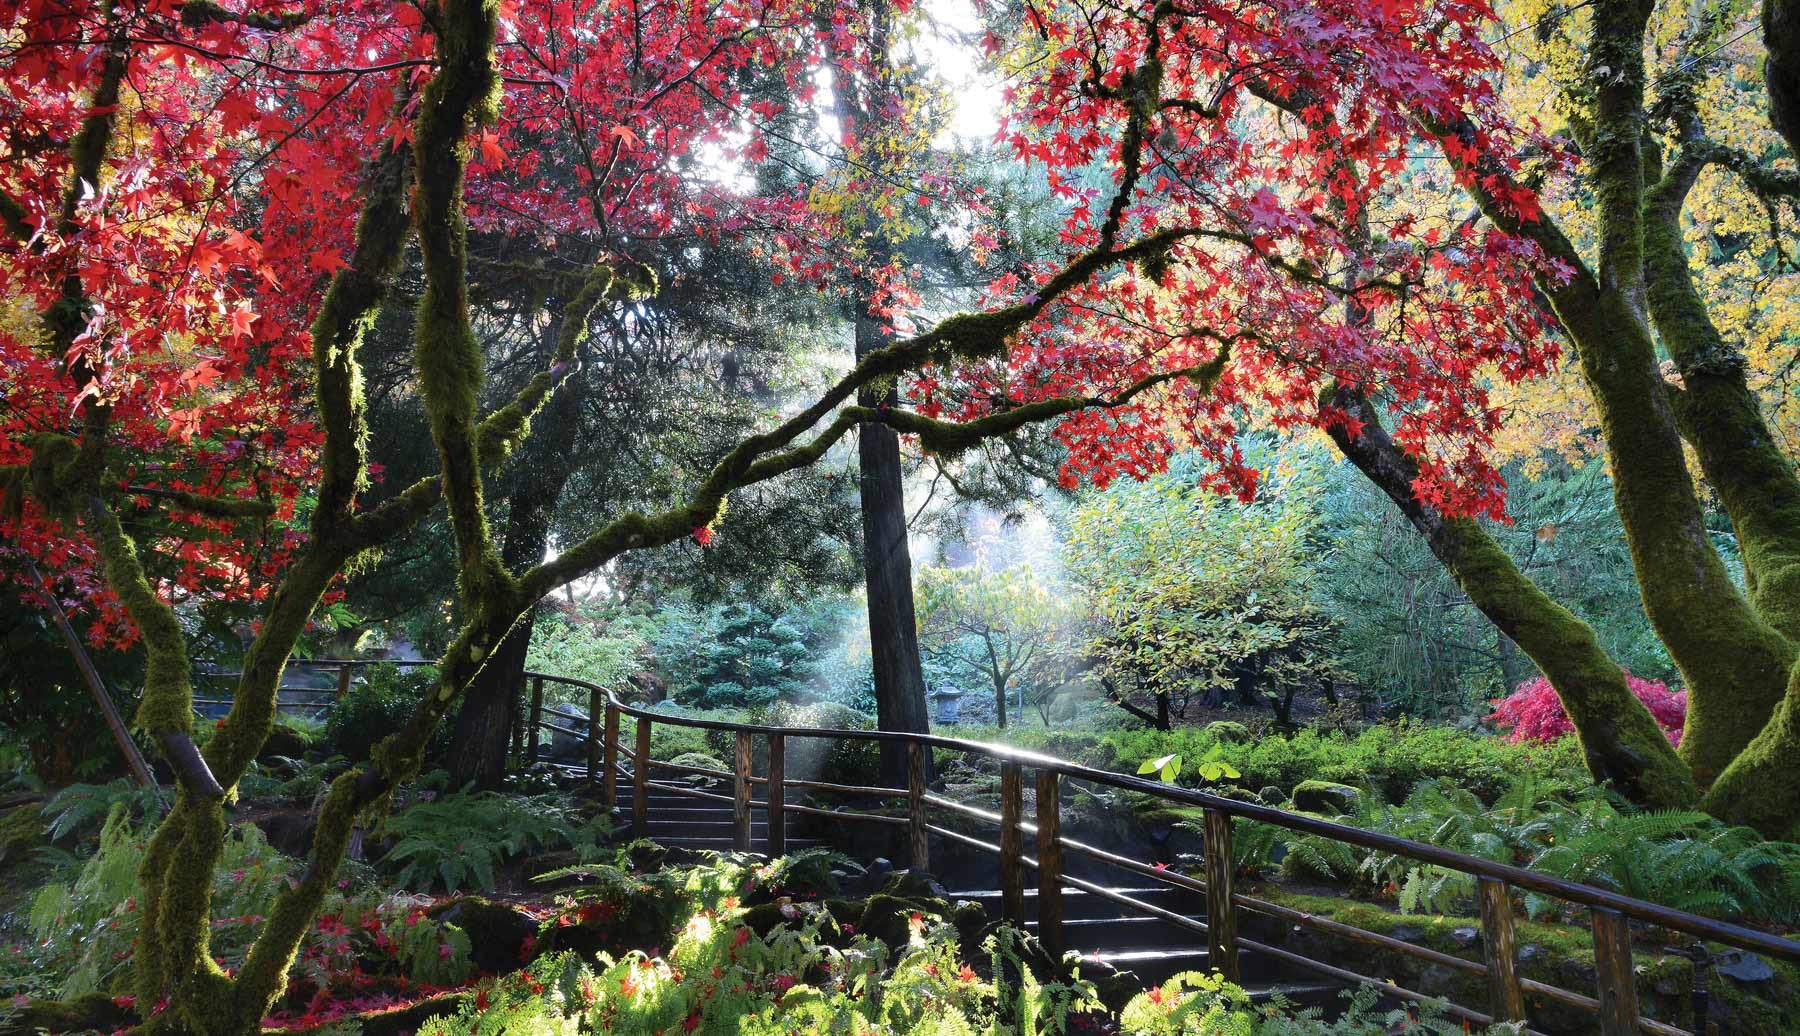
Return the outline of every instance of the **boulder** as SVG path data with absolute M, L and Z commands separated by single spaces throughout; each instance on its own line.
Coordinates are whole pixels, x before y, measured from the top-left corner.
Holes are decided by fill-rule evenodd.
M 478 897 L 461 897 L 437 905 L 427 912 L 431 918 L 459 926 L 470 938 L 472 962 L 483 972 L 498 973 L 510 972 L 531 958 L 539 922 L 511 906 Z
M 1206 724 L 1202 730 L 1215 741 L 1223 743 L 1241 743 L 1251 740 L 1251 735 L 1247 727 L 1242 723 L 1231 721 L 1216 721 Z
M 278 722 L 272 728 L 257 756 L 258 762 L 272 762 L 278 759 L 294 760 L 302 756 L 310 746 L 310 739 L 292 727 Z
M 1322 780 L 1306 780 L 1297 785 L 1293 790 L 1291 798 L 1293 808 L 1300 811 L 1321 814 L 1341 815 L 1354 813 L 1360 803 L 1361 793 L 1356 787 Z

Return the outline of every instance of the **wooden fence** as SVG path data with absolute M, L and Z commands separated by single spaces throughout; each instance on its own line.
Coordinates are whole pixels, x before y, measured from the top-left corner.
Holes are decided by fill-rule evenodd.
M 1210 966 L 1232 981 L 1239 980 L 1238 954 L 1245 950 L 1346 983 L 1377 985 L 1385 995 L 1418 1003 L 1439 998 L 1239 935 L 1239 917 L 1247 912 L 1407 956 L 1486 980 L 1485 1005 L 1448 1004 L 1449 1014 L 1473 1025 L 1529 1020 L 1529 1000 L 1551 1001 L 1590 1012 L 1601 1036 L 1696 1036 L 1684 1029 L 1641 1015 L 1634 976 L 1631 924 L 1647 925 L 1800 964 L 1800 942 L 1521 868 L 1277 808 L 1095 768 L 1008 746 L 936 736 L 877 731 L 761 726 L 658 713 L 623 701 L 597 684 L 555 674 L 527 672 L 532 685 L 524 759 L 538 760 L 543 729 L 584 738 L 586 772 L 610 807 L 621 805 L 619 782 L 627 780 L 633 835 L 645 834 L 650 790 L 732 803 L 735 847 L 750 848 L 753 810 L 765 811 L 769 853 L 783 853 L 789 813 L 904 826 L 912 866 L 929 871 L 931 835 L 997 856 L 1003 916 L 1023 924 L 1028 870 L 1036 875 L 1038 936 L 1053 955 L 1065 950 L 1062 892 L 1071 887 L 1207 936 Z M 1465 959 L 1239 892 L 1233 888 L 1232 831 L 1239 821 L 1257 822 L 1404 857 L 1465 874 L 1476 880 L 1483 960 Z M 1061 787 L 1071 780 L 1132 792 L 1203 810 L 1204 879 L 1136 860 L 1061 835 Z M 1519 974 L 1513 891 L 1538 893 L 1589 913 L 1597 984 L 1591 994 L 1536 981 Z M 909 766 L 906 788 L 844 785 L 785 777 L 786 745 L 796 738 L 904 743 Z M 998 809 L 987 809 L 934 794 L 926 788 L 926 753 L 935 749 L 995 761 L 1001 770 Z M 1206 920 L 1197 920 L 1064 872 L 1064 853 L 1075 854 L 1205 896 Z M 651 736 L 655 723 L 730 733 L 735 747 L 732 770 L 686 765 L 651 757 Z M 887 799 L 904 805 L 895 814 L 827 808 L 786 801 L 788 789 Z M 545 684 L 560 684 L 588 697 L 589 715 L 580 726 L 545 720 Z M 933 822 L 951 812 L 996 826 L 996 841 L 984 840 Z M 729 795 L 653 776 L 653 771 L 699 776 L 729 783 Z M 768 763 L 762 776 L 751 772 L 755 740 L 767 746 Z M 1024 789 L 1028 771 L 1035 787 L 1035 815 L 1025 817 Z M 634 720 L 630 745 L 622 739 L 622 719 Z M 751 793 L 758 784 L 766 790 L 760 802 Z

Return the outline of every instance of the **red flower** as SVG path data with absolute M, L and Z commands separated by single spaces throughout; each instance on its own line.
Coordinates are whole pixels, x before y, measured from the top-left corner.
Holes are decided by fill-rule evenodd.
M 711 528 L 707 526 L 698 526 L 692 532 L 692 539 L 702 547 L 709 546 L 713 538 L 713 532 Z
M 684 1021 L 683 1026 L 685 1030 L 690 1032 L 694 1031 L 698 1028 L 700 1021 L 700 1014 L 698 1010 L 694 1010 Z
M 776 975 L 771 984 L 777 993 L 784 993 L 794 985 L 797 979 L 792 975 L 786 974 Z
M 958 975 L 958 980 L 964 983 L 970 983 L 975 981 L 977 976 L 970 966 L 966 964 L 960 968 Z

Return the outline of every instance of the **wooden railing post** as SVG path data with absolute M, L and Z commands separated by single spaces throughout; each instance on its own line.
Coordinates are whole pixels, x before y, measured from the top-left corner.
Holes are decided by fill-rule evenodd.
M 617 806 L 617 776 L 619 756 L 619 732 L 620 714 L 618 708 L 608 701 L 605 707 L 603 760 L 604 770 L 602 780 L 603 800 L 609 811 Z
M 601 758 L 602 691 L 596 686 L 590 690 L 588 725 L 588 780 L 591 785 L 598 783 Z
M 751 844 L 750 772 L 752 753 L 752 740 L 749 732 L 741 730 L 735 734 L 735 755 L 733 793 L 734 814 L 733 819 L 733 848 L 741 853 L 749 851 Z
M 540 737 L 540 729 L 539 724 L 542 720 L 543 678 L 533 677 L 527 728 L 528 742 L 527 765 L 533 765 L 539 761 Z
M 1022 774 L 1020 765 L 1015 762 L 1003 762 L 1001 766 L 1001 781 L 1000 886 L 1002 894 L 1002 917 L 1013 925 L 1024 925 L 1023 851 L 1023 817 Z
M 929 843 L 925 817 L 925 771 L 923 745 L 915 741 L 909 741 L 907 745 L 908 775 L 908 818 L 909 824 L 911 867 L 922 872 L 928 872 L 930 868 Z
M 1525 1021 L 1527 1016 L 1523 992 L 1517 972 L 1517 959 L 1512 907 L 1508 886 L 1501 880 L 1483 877 L 1479 879 L 1479 894 L 1485 961 L 1488 972 L 1490 999 L 1490 1012 L 1496 1021 Z
M 647 837 L 647 807 L 651 734 L 651 721 L 648 717 L 638 716 L 636 724 L 636 737 L 633 782 L 632 834 L 634 838 Z
M 1628 919 L 1618 911 L 1596 907 L 1590 911 L 1598 989 L 1600 1032 L 1603 1036 L 1635 1036 L 1639 1027 L 1639 1014 Z
M 1209 944 L 1209 961 L 1214 971 L 1233 983 L 1240 981 L 1235 905 L 1233 901 L 1233 860 L 1231 816 L 1221 810 L 1209 808 L 1204 813 L 1207 920 Z
M 339 666 L 336 696 L 337 700 L 342 701 L 348 694 L 351 684 L 353 671 L 351 666 L 346 663 Z
M 785 854 L 785 824 L 784 801 L 785 756 L 784 736 L 779 733 L 768 734 L 769 757 L 767 779 L 767 849 L 771 858 Z
M 1038 913 L 1040 942 L 1053 959 L 1060 959 L 1066 947 L 1063 930 L 1062 877 L 1062 850 L 1060 838 L 1059 779 L 1056 770 L 1038 769 L 1036 776 L 1036 800 L 1038 877 L 1039 881 Z

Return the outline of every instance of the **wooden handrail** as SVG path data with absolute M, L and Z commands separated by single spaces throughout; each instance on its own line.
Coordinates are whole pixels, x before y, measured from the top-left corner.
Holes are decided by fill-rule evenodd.
M 1083 765 L 1011 746 L 907 732 L 773 726 L 680 716 L 632 705 L 597 683 L 527 670 L 533 688 L 528 758 L 535 759 L 544 682 L 588 691 L 587 770 L 590 780 L 600 777 L 608 805 L 617 803 L 617 779 L 623 771 L 620 716 L 634 718 L 632 833 L 644 835 L 650 788 L 734 804 L 734 846 L 749 848 L 750 809 L 767 809 L 771 852 L 784 849 L 786 812 L 905 825 L 912 866 L 928 869 L 931 836 L 999 855 L 1003 914 L 1017 924 L 1023 913 L 1023 867 L 1037 871 L 1039 938 L 1054 956 L 1063 950 L 1061 890 L 1066 885 L 1121 902 L 1135 911 L 1207 932 L 1212 967 L 1235 981 L 1238 951 L 1249 950 L 1348 982 L 1377 983 L 1385 993 L 1410 1001 L 1434 998 L 1237 934 L 1238 907 L 1489 979 L 1489 1014 L 1450 1004 L 1451 1015 L 1484 1026 L 1494 1019 L 1525 1020 L 1527 994 L 1594 1012 L 1603 1036 L 1693 1036 L 1676 1027 L 1641 1016 L 1632 975 L 1630 920 L 1799 963 L 1800 942 L 1522 868 L 1328 820 Z M 1234 892 L 1231 844 L 1235 820 L 1253 821 L 1443 867 L 1478 878 L 1484 960 L 1475 962 Z M 1060 787 L 1066 778 L 1203 809 L 1206 880 L 1151 867 L 1060 835 Z M 1589 910 L 1596 960 L 1597 998 L 1519 976 L 1512 927 L 1513 889 L 1536 892 Z M 904 790 L 786 779 L 782 746 L 792 737 L 905 744 L 909 784 Z M 1207 920 L 1203 923 L 1063 873 L 1062 854 L 1065 848 L 1207 897 Z M 997 813 L 930 793 L 925 786 L 926 751 L 940 749 L 993 760 L 1001 764 L 1001 810 Z M 654 723 L 732 733 L 736 748 L 731 772 L 673 765 L 649 757 Z M 783 800 L 785 787 L 904 799 L 903 816 L 828 810 Z M 928 808 L 946 809 L 1000 825 L 999 845 L 930 822 Z M 648 780 L 651 766 L 684 769 L 731 781 L 732 795 Z M 1023 769 L 1036 773 L 1036 825 L 1022 817 Z M 752 742 L 765 737 L 770 748 L 768 776 L 751 775 Z M 313 660 L 312 665 L 346 667 L 386 660 Z M 767 804 L 749 798 L 752 783 L 768 784 Z M 1035 835 L 1035 857 L 1025 851 L 1025 835 Z M 399 665 L 431 664 L 414 660 L 392 660 Z

